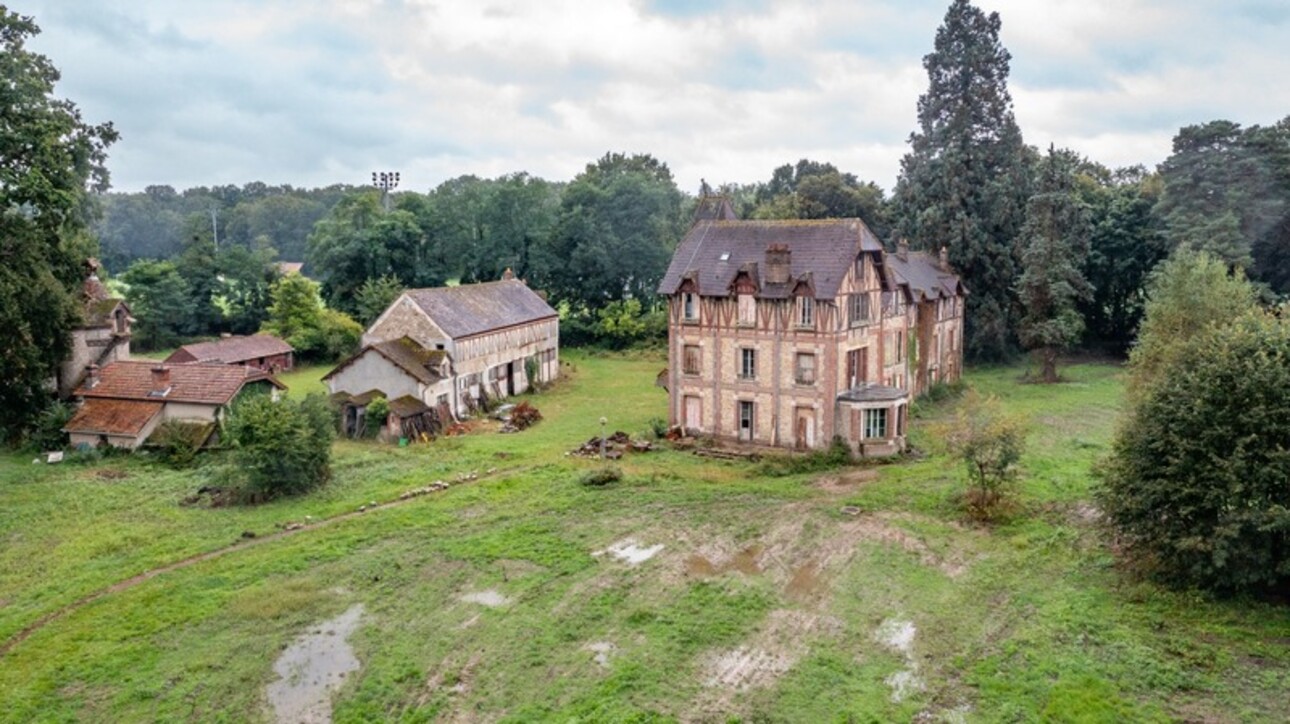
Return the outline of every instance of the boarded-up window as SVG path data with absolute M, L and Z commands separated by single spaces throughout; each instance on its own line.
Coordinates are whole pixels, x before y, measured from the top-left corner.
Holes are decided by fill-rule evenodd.
M 814 354 L 810 353 L 797 353 L 795 360 L 795 382 L 799 384 L 811 385 L 815 383 L 816 379 L 816 358 Z
M 685 345 L 683 349 L 683 373 L 689 375 L 696 375 L 700 374 L 701 362 L 701 348 L 697 345 Z
M 751 325 L 755 324 L 756 318 L 756 309 L 755 298 L 750 294 L 739 294 L 737 298 L 738 310 L 738 323 L 742 325 Z

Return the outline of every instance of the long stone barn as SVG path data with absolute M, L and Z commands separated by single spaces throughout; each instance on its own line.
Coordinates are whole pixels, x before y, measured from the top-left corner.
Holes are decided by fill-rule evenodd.
M 533 384 L 552 382 L 559 376 L 559 315 L 544 299 L 508 271 L 501 281 L 456 286 L 407 290 L 396 299 L 364 333 L 362 350 L 336 367 L 323 378 L 334 398 L 341 402 L 351 401 L 349 414 L 361 413 L 361 408 L 378 394 L 392 401 L 409 397 L 455 418 L 473 413 L 484 399 L 500 399 L 523 393 Z

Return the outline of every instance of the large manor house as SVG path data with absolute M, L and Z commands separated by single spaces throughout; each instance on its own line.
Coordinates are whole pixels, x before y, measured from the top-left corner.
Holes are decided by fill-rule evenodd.
M 668 298 L 669 326 L 668 366 L 663 382 L 669 393 L 669 421 L 690 432 L 732 442 L 805 449 L 826 447 L 838 435 L 860 456 L 896 454 L 905 448 L 909 402 L 938 382 L 958 380 L 962 367 L 962 338 L 965 288 L 948 264 L 943 249 L 939 255 L 909 251 L 903 241 L 894 253 L 888 252 L 861 219 L 738 221 L 727 199 L 708 197 L 701 199 L 695 223 L 679 245 L 658 290 Z

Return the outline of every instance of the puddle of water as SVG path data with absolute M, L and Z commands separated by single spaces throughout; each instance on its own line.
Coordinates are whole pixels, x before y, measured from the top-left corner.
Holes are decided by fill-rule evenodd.
M 757 561 L 763 549 L 761 545 L 752 545 L 737 553 L 731 561 L 729 567 L 747 575 L 756 575 L 761 573 L 761 569 Z
M 268 686 L 267 695 L 274 712 L 276 721 L 282 724 L 325 724 L 331 722 L 331 696 L 342 684 L 349 673 L 360 669 L 360 664 L 347 640 L 356 628 L 364 609 L 363 604 L 356 604 L 336 618 L 324 622 L 307 634 L 301 636 L 285 649 L 274 664 L 274 670 L 281 678 Z
M 465 602 L 478 604 L 490 607 L 498 607 L 503 606 L 509 603 L 509 599 L 494 589 L 487 590 L 468 593 L 461 596 L 461 600 Z
M 629 538 L 612 545 L 602 551 L 598 551 L 592 555 L 601 555 L 608 553 L 614 557 L 631 565 L 637 565 L 653 557 L 663 550 L 665 544 L 657 544 L 653 546 L 643 547 L 634 539 Z
M 801 598 L 806 598 L 816 593 L 821 588 L 820 571 L 814 561 L 808 561 L 796 569 L 786 587 L 786 593 L 791 596 Z
M 701 555 L 693 554 L 686 560 L 686 570 L 688 575 L 702 577 L 710 577 L 715 576 L 718 572 L 717 568 L 708 559 Z

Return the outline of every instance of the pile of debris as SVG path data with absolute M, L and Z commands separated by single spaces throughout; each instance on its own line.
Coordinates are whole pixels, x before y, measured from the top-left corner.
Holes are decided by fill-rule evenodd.
M 543 419 L 539 410 L 527 401 L 523 401 L 516 405 L 506 405 L 503 413 L 498 416 L 504 423 L 500 429 L 501 433 L 512 433 L 524 430 Z
M 618 431 L 604 439 L 603 449 L 605 458 L 615 460 L 620 459 L 625 451 L 640 452 L 649 452 L 655 449 L 652 442 L 641 440 L 632 440 L 628 434 L 622 431 Z M 600 457 L 602 449 L 602 437 L 595 436 L 565 455 L 592 458 Z

